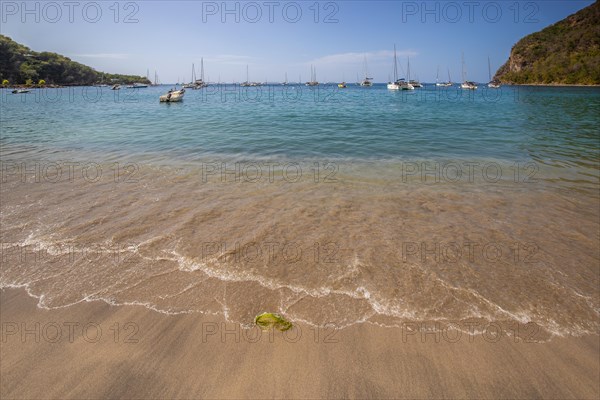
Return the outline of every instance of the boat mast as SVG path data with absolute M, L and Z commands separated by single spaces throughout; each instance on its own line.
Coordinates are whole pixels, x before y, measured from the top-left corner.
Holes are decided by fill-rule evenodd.
M 407 55 L 407 81 L 410 82 L 410 59 Z
M 201 58 L 201 79 L 203 83 L 204 81 L 204 73 L 203 58 Z
M 398 81 L 397 64 L 397 57 L 396 50 L 396 46 L 394 43 L 394 83 Z
M 462 65 L 462 74 L 463 82 L 466 82 L 465 64 L 464 57 L 464 52 L 461 53 Z
M 489 82 L 493 81 L 492 80 L 491 75 L 491 65 L 489 55 L 488 57 L 488 68 Z

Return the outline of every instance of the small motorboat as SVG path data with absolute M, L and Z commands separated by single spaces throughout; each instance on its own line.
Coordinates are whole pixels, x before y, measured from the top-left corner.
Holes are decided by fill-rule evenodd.
M 112 86 L 111 89 L 112 90 L 119 90 L 121 89 L 121 85 L 120 84 L 116 84 Z
M 347 86 L 346 82 L 341 82 L 343 83 L 339 83 L 338 86 L 337 84 L 338 88 L 347 88 Z
M 16 89 L 11 92 L 14 94 L 21 94 L 28 93 L 31 91 L 27 89 Z
M 178 90 L 173 89 L 168 91 L 168 93 L 161 96 L 160 95 L 159 101 L 162 102 L 177 102 L 182 101 L 184 96 L 185 90 L 183 87 L 182 89 Z

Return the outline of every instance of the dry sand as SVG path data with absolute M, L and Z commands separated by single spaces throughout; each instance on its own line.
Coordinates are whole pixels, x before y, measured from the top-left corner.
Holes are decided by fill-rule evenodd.
M 514 398 L 597 399 L 600 393 L 599 336 L 559 338 L 543 343 L 515 343 L 514 338 L 504 337 L 495 343 L 486 342 L 481 336 L 463 337 L 457 342 L 435 341 L 435 336 L 403 335 L 401 328 L 386 328 L 363 324 L 337 331 L 331 329 L 316 331 L 301 324 L 285 337 L 279 331 L 271 336 L 266 332 L 256 339 L 257 330 L 244 330 L 217 317 L 199 314 L 165 315 L 140 306 L 112 306 L 102 302 L 82 303 L 60 309 L 46 310 L 36 307 L 37 300 L 28 296 L 23 289 L 4 289 L 0 295 L 2 334 L 0 365 L 0 395 L 2 399 L 31 398 L 91 399 L 102 398 L 212 398 L 390 398 Z

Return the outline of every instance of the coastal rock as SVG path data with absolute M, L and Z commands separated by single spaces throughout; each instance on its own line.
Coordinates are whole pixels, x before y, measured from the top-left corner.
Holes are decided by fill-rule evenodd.
M 506 84 L 547 84 L 600 85 L 600 2 L 597 1 L 591 5 L 564 19 L 538 32 L 526 36 L 513 46 L 509 59 L 497 72 L 494 78 Z

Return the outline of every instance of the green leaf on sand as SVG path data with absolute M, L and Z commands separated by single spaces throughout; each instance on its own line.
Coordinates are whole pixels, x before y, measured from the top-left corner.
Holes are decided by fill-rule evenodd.
M 271 313 L 263 313 L 255 317 L 255 323 L 263 330 L 267 330 L 272 327 L 276 328 L 280 331 L 286 331 L 292 328 L 292 323 L 286 320 L 281 316 L 277 314 Z

